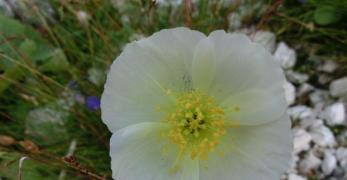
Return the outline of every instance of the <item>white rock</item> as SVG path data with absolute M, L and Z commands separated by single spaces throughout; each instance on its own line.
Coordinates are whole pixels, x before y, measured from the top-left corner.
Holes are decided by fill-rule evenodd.
M 321 164 L 321 160 L 318 158 L 310 151 L 305 157 L 299 164 L 299 171 L 304 174 L 306 174 L 310 171 L 318 168 Z
M 303 129 L 294 129 L 294 144 L 293 142 L 294 149 L 294 153 L 297 154 L 303 151 L 310 149 L 310 143 L 312 139 L 311 134 L 310 134 Z
M 297 164 L 299 160 L 298 154 L 297 156 L 294 152 L 292 152 L 292 156 L 290 162 L 289 167 L 286 172 L 289 174 L 292 173 L 297 173 Z
M 339 162 L 346 161 L 347 161 L 347 148 L 343 147 L 339 147 L 336 151 L 336 157 Z
M 287 82 L 284 83 L 283 86 L 285 94 L 285 98 L 287 102 L 288 105 L 290 105 L 294 104 L 295 100 L 295 89 L 294 85 L 287 81 Z
M 314 114 L 313 109 L 304 105 L 298 105 L 296 106 L 290 107 L 287 111 L 291 118 L 295 120 L 296 119 L 301 119 L 299 120 L 306 118 L 314 118 Z
M 305 177 L 300 176 L 296 174 L 289 174 L 288 176 L 288 180 L 307 180 L 307 178 Z
M 340 162 L 340 166 L 343 167 L 346 172 L 346 176 L 347 174 L 347 147 L 339 147 L 336 151 L 336 153 L 335 153 L 337 161 Z
M 343 77 L 345 78 L 338 79 L 333 81 L 330 85 L 330 92 L 332 96 L 337 97 L 341 97 L 347 95 L 347 77 Z
M 320 76 L 319 74 L 318 82 L 323 85 L 327 84 L 328 83 L 332 80 L 332 77 L 326 74 L 321 74 Z
M 305 118 L 301 120 L 300 121 L 299 123 L 301 128 L 307 129 L 318 126 L 318 125 L 322 125 L 323 123 L 324 122 L 320 119 L 314 118 Z
M 314 87 L 311 85 L 307 83 L 303 83 L 303 85 L 302 83 L 298 89 L 297 95 L 299 96 L 299 97 L 309 93 L 310 92 L 314 90 Z
M 345 119 L 346 117 L 345 112 L 345 108 L 343 103 L 339 102 L 336 103 L 329 106 L 324 110 L 323 115 L 325 117 L 327 124 L 332 126 L 336 125 L 340 125 L 345 124 Z
M 257 31 L 255 34 L 251 35 L 251 38 L 252 40 L 261 44 L 271 53 L 273 53 L 275 49 L 276 38 L 274 34 L 272 32 L 266 31 Z
M 305 82 L 309 79 L 309 76 L 306 74 L 301 73 L 290 70 L 289 70 L 285 72 L 286 76 L 290 82 L 297 83 L 297 84 L 301 84 Z
M 329 92 L 324 90 L 316 89 L 318 90 L 316 90 L 309 95 L 310 102 L 314 105 L 315 105 L 322 102 L 325 103 L 329 102 L 330 98 L 329 97 Z
M 287 69 L 294 67 L 294 66 L 296 62 L 296 52 L 292 49 L 287 46 L 284 42 L 280 42 L 274 54 L 275 59 L 281 63 L 282 68 Z
M 337 161 L 332 151 L 330 150 L 326 150 L 324 153 L 324 158 L 322 164 L 322 170 L 324 174 L 325 175 L 327 176 L 331 174 L 336 167 L 337 165 Z
M 314 143 L 323 147 L 332 147 L 336 145 L 336 141 L 334 136 L 330 129 L 325 126 L 324 125 L 319 123 L 319 124 L 316 125 L 311 127 L 310 129 L 310 133 L 312 137 Z
M 320 67 L 319 65 L 318 70 L 325 72 L 330 73 L 334 72 L 337 68 L 338 66 L 336 62 L 331 60 L 327 60 L 329 61 L 324 61 L 324 62 Z
M 242 24 L 241 22 L 241 18 L 242 18 L 240 14 L 238 13 L 234 13 L 236 12 L 232 13 L 228 15 L 229 29 L 233 30 L 238 29 L 240 28 Z

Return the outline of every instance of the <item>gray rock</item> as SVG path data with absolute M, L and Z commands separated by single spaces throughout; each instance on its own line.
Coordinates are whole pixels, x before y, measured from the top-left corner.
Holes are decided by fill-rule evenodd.
M 303 177 L 297 174 L 289 174 L 288 176 L 288 180 L 307 180 L 307 178 L 305 177 Z
M 346 118 L 345 108 L 343 103 L 339 102 L 338 102 L 326 107 L 326 108 L 323 113 L 323 115 L 328 125 L 334 126 L 335 125 L 339 125 L 346 124 L 345 120 Z
M 328 83 L 332 80 L 332 77 L 326 74 L 321 74 L 320 76 L 319 74 L 318 82 L 323 85 L 327 84 Z
M 336 141 L 333 133 L 332 133 L 330 129 L 323 125 L 324 124 L 317 123 L 317 125 L 313 125 L 310 129 L 310 131 L 309 131 L 312 137 L 313 142 L 320 146 L 325 147 L 333 147 L 336 145 Z
M 319 104 L 317 103 L 322 103 L 327 104 L 325 103 L 330 102 L 329 92 L 325 90 L 318 89 L 316 90 L 309 95 L 310 102 L 314 105 Z
M 311 85 L 307 83 L 304 83 L 300 85 L 297 92 L 297 96 L 301 97 L 302 96 L 309 93 L 314 90 L 314 87 Z
M 309 76 L 306 74 L 301 73 L 290 70 L 289 70 L 285 72 L 286 76 L 290 82 L 294 83 L 301 84 L 305 82 L 309 79 Z
M 343 147 L 339 147 L 336 151 L 336 158 L 338 161 L 341 167 L 346 171 L 347 171 L 347 148 Z
M 274 54 L 275 59 L 279 62 L 280 62 L 282 68 L 287 69 L 294 67 L 294 66 L 296 62 L 296 52 L 292 49 L 287 46 L 284 42 L 280 42 L 278 45 L 276 50 Z
M 295 100 L 295 89 L 294 85 L 289 82 L 285 82 L 283 85 L 284 90 L 285 94 L 285 98 L 287 102 L 288 105 L 290 105 L 294 104 Z
M 298 105 L 296 106 L 290 107 L 287 112 L 288 112 L 288 113 L 292 119 L 296 120 L 297 119 L 301 120 L 307 118 L 314 118 L 315 116 L 315 115 L 312 108 L 308 107 L 304 105 Z
M 299 164 L 299 171 L 304 174 L 308 174 L 311 170 L 314 170 L 318 168 L 321 164 L 321 160 L 314 155 L 313 152 L 310 151 Z
M 322 164 L 322 170 L 324 174 L 325 175 L 327 176 L 331 174 L 336 167 L 337 165 L 337 161 L 334 155 L 332 150 L 326 150 L 324 153 L 324 158 Z
M 251 35 L 251 38 L 252 40 L 261 44 L 271 53 L 273 53 L 275 49 L 276 39 L 275 35 L 271 32 L 267 31 L 257 31 L 255 34 Z
M 329 61 L 324 61 L 324 63 L 322 65 L 318 66 L 318 70 L 324 72 L 330 73 L 334 72 L 337 68 L 338 66 L 336 62 L 331 60 L 327 60 Z
M 303 151 L 309 150 L 310 148 L 310 143 L 312 139 L 312 135 L 303 129 L 294 129 L 294 140 L 293 144 L 294 148 L 294 153 L 297 154 Z
M 332 96 L 337 97 L 342 97 L 347 95 L 347 77 L 343 77 L 345 78 L 338 79 L 333 81 L 330 85 L 330 92 Z

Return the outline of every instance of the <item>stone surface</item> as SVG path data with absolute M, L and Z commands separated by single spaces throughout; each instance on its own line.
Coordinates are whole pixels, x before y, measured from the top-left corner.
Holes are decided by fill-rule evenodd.
M 331 174 L 336 167 L 337 165 L 337 161 L 334 155 L 332 150 L 326 150 L 324 153 L 324 158 L 322 164 L 322 170 L 324 174 L 325 175 L 327 176 Z
M 298 84 L 301 84 L 305 82 L 309 79 L 309 76 L 306 74 L 301 73 L 290 70 L 286 71 L 286 76 L 290 82 Z
M 330 73 L 334 72 L 337 68 L 338 66 L 335 61 L 329 60 L 325 61 L 324 60 L 323 64 L 318 67 L 318 70 L 324 72 Z
M 294 67 L 294 66 L 296 62 L 296 52 L 292 49 L 287 46 L 284 42 L 280 42 L 278 45 L 276 50 L 274 54 L 275 59 L 279 62 L 280 62 L 282 68 L 287 69 Z
M 331 82 L 330 87 L 330 91 L 331 95 L 335 97 L 339 97 L 346 96 L 347 94 L 347 77 L 343 77 L 345 78 L 338 79 Z
M 301 176 L 296 174 L 289 174 L 288 176 L 288 180 L 307 180 L 307 178 Z
M 252 40 L 261 44 L 271 53 L 273 53 L 275 49 L 276 43 L 276 39 L 275 35 L 271 32 L 267 31 L 257 31 L 255 34 L 251 35 L 251 38 Z
M 296 120 L 297 119 L 302 120 L 300 119 L 309 118 L 313 118 L 314 116 L 314 114 L 313 109 L 304 105 L 296 105 L 298 106 L 294 106 L 288 109 L 288 113 L 292 119 Z
M 323 113 L 323 115 L 328 125 L 334 126 L 335 125 L 341 125 L 346 124 L 345 119 L 346 119 L 346 115 L 345 108 L 344 104 L 340 102 L 338 102 L 326 107 L 326 108 Z
M 310 133 L 312 137 L 313 142 L 320 146 L 325 147 L 333 147 L 336 145 L 336 141 L 334 136 L 330 129 L 322 124 L 318 123 L 317 124 L 317 125 L 311 127 L 310 129 Z
M 285 93 L 285 97 L 288 105 L 290 105 L 294 104 L 296 95 L 295 92 L 295 86 L 289 82 L 285 82 L 283 85 L 283 86 Z
M 310 151 L 299 164 L 299 171 L 304 174 L 306 174 L 310 172 L 312 170 L 314 170 L 318 168 L 321 164 L 321 160 L 314 155 L 313 152 Z
M 294 141 L 293 145 L 294 149 L 294 153 L 298 154 L 299 153 L 303 151 L 309 150 L 310 148 L 310 143 L 312 139 L 312 137 L 310 133 L 309 133 L 303 129 L 295 129 L 294 132 Z

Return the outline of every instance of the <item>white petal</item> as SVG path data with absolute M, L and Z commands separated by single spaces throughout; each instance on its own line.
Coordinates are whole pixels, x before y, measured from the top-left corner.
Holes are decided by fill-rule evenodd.
M 102 119 L 112 132 L 123 127 L 139 122 L 154 121 L 159 121 L 162 115 L 154 110 L 159 106 L 166 108 L 171 105 L 169 99 L 164 93 L 168 89 L 178 92 L 191 87 L 191 67 L 195 46 L 205 36 L 199 32 L 190 30 L 186 28 L 174 28 L 176 29 L 163 30 L 154 34 L 148 38 L 129 44 L 115 61 L 112 65 L 105 85 L 105 89 L 101 99 Z
M 282 89 L 282 85 L 285 79 L 279 64 L 275 62 L 274 58 L 272 56 L 262 45 L 251 42 L 247 36 L 240 34 L 228 34 L 223 31 L 214 31 L 208 37 L 214 43 L 216 52 L 216 71 L 215 78 L 211 85 L 210 94 L 214 96 L 219 102 L 231 95 L 251 89 L 260 89 L 275 88 Z M 281 96 L 285 96 L 281 94 Z
M 282 95 L 283 90 L 276 88 L 268 89 L 251 89 L 229 96 L 221 105 L 221 106 L 231 110 L 235 107 L 239 108 L 239 112 L 231 111 L 226 114 L 226 118 L 233 121 L 237 122 L 242 125 L 257 125 L 265 123 L 279 119 L 285 112 L 287 108 L 287 104 L 285 99 Z
M 164 180 L 199 180 L 199 166 L 197 160 L 193 161 L 187 158 L 183 159 L 181 168 L 175 173 L 170 172 L 174 161 L 177 156 L 177 147 L 173 145 L 166 148 L 167 152 L 163 150 L 165 143 L 160 137 L 160 133 L 168 130 L 169 126 L 163 123 L 140 123 L 118 130 L 112 137 L 110 143 L 110 152 L 112 166 L 113 178 L 119 180 Z
M 221 155 L 212 152 L 207 161 L 208 162 L 201 163 L 200 176 L 200 180 L 210 180 L 218 177 L 218 180 L 228 180 L 232 179 L 249 180 L 257 179 L 258 180 L 279 180 L 281 175 L 285 171 L 289 164 L 292 148 L 292 137 L 290 129 L 290 120 L 286 114 L 281 117 L 283 119 L 259 126 L 246 126 L 230 129 L 227 135 L 220 145 L 219 149 L 225 154 Z M 207 168 L 203 169 L 206 164 Z
M 194 54 L 192 69 L 192 75 L 193 85 L 195 89 L 198 89 L 206 92 L 209 88 L 214 77 L 215 72 L 216 68 L 216 57 L 215 53 L 214 46 L 210 40 L 208 39 L 204 39 L 200 41 L 196 47 Z

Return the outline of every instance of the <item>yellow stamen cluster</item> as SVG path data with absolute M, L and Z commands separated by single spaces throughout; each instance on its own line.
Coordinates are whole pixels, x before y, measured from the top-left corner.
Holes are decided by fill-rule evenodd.
M 174 126 L 169 132 L 168 135 L 170 142 L 179 146 L 181 152 L 186 152 L 190 153 L 191 158 L 194 159 L 198 157 L 202 159 L 207 159 L 208 153 L 214 151 L 215 147 L 219 144 L 220 137 L 226 134 L 226 127 L 224 117 L 224 110 L 218 107 L 215 103 L 213 98 L 205 94 L 198 91 L 192 91 L 183 94 L 176 98 L 176 107 L 174 111 L 168 114 L 165 120 L 166 121 Z

